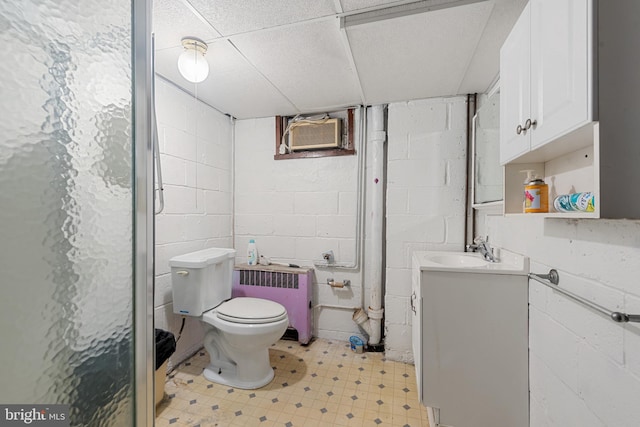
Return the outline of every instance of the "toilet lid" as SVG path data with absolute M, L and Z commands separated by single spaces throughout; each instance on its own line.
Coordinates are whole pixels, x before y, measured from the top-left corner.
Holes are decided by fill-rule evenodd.
M 268 300 L 248 297 L 239 297 L 230 300 L 218 306 L 216 310 L 218 318 L 231 322 L 247 324 L 259 324 L 275 322 L 279 321 L 287 317 L 286 309 L 280 304 L 276 302 Z

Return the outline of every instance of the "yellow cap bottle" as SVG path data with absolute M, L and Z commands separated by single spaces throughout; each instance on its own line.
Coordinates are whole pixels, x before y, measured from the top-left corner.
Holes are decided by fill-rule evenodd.
M 541 177 L 535 175 L 533 170 L 523 170 L 522 173 L 527 173 L 527 177 L 524 183 L 525 187 L 524 196 L 524 213 L 548 213 L 548 186 Z

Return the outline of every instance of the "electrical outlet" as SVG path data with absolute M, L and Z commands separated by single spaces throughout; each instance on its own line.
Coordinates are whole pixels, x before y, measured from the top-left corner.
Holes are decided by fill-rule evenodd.
M 327 263 L 332 264 L 336 261 L 335 260 L 334 254 L 332 250 L 330 250 L 322 253 L 322 257 Z

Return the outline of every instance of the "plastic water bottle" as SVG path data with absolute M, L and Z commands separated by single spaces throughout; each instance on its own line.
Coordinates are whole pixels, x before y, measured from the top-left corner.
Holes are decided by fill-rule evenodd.
M 258 263 L 258 253 L 256 245 L 254 239 L 250 239 L 248 246 L 247 253 L 248 265 L 257 265 Z

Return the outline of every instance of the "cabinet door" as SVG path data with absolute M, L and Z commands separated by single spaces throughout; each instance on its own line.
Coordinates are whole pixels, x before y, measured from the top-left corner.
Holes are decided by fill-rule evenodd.
M 531 133 L 531 149 L 539 147 L 575 129 L 591 120 L 592 69 L 591 16 L 591 0 L 531 0 L 531 120 L 537 122 Z
M 412 274 L 411 316 L 412 328 L 412 347 L 414 359 L 418 392 L 418 397 L 421 403 L 422 401 L 422 392 L 423 388 L 422 371 L 422 309 L 421 282 L 421 270 L 416 266 L 414 266 Z
M 424 404 L 429 407 L 439 408 L 440 425 L 460 427 L 529 427 L 528 362 L 528 276 L 424 271 L 423 276 L 422 294 L 424 299 L 423 324 L 423 358 Z
M 501 48 L 500 57 L 500 105 L 500 160 L 503 164 L 528 151 L 530 146 L 529 136 L 530 132 L 517 132 L 518 126 L 524 127 L 526 121 L 530 116 L 530 5 L 528 4 L 517 21 L 512 31 Z

